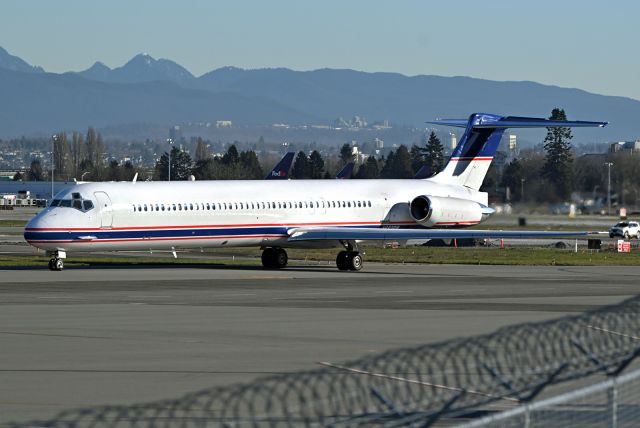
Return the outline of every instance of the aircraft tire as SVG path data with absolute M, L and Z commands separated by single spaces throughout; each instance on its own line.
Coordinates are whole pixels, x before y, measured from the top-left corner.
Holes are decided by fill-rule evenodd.
M 261 259 L 263 267 L 267 269 L 271 269 L 275 267 L 275 250 L 272 248 L 267 248 L 262 251 Z
M 53 258 L 49 260 L 48 265 L 49 270 L 54 271 L 55 269 L 54 265 L 55 259 Z
M 359 271 L 362 269 L 363 265 L 363 259 L 359 252 L 350 252 L 348 255 L 348 269 L 352 271 Z
M 62 271 L 64 267 L 64 263 L 63 259 L 58 258 L 54 258 L 56 259 L 53 259 L 53 266 L 55 271 Z
M 280 248 L 277 248 L 273 250 L 273 254 L 272 258 L 273 264 L 272 268 L 281 269 L 287 266 L 288 261 L 288 257 L 287 253 L 284 249 Z
M 338 269 L 342 271 L 350 270 L 349 269 L 349 253 L 346 251 L 343 251 L 339 252 L 336 258 L 336 264 Z

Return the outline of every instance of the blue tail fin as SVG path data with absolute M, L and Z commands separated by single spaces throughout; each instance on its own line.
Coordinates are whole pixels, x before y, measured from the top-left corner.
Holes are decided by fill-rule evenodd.
M 279 179 L 283 180 L 289 178 L 289 172 L 295 152 L 287 152 L 284 156 L 278 163 L 269 173 L 265 178 L 265 180 L 275 180 Z
M 562 127 L 605 127 L 608 122 L 568 121 L 559 121 L 537 118 L 520 117 L 512 116 L 505 117 L 497 115 L 482 113 L 475 113 L 470 116 L 468 120 L 454 119 L 447 119 L 428 122 L 432 124 L 461 127 L 466 129 L 445 168 L 433 178 L 437 181 L 449 183 L 459 184 L 475 190 L 480 188 L 499 145 L 502 135 L 507 128 L 539 128 Z
M 349 162 L 337 173 L 336 178 L 337 179 L 349 179 L 354 168 L 354 164 L 353 162 Z
M 423 165 L 416 173 L 414 176 L 414 179 L 424 179 L 428 178 L 432 175 L 431 170 L 431 168 L 427 165 Z

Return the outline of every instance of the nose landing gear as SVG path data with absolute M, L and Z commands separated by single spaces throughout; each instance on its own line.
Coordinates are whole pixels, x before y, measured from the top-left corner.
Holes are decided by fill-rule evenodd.
M 49 255 L 53 257 L 49 261 L 48 266 L 50 271 L 62 271 L 64 267 L 64 260 L 66 257 L 66 252 L 61 250 L 49 253 Z

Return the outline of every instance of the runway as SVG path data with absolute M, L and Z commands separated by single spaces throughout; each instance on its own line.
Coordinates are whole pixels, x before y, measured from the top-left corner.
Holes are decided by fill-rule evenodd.
M 51 272 L 44 268 L 0 270 L 0 423 L 50 417 L 61 410 L 103 404 L 125 404 L 174 397 L 206 387 L 250 380 L 266 374 L 318 367 L 318 361 L 340 362 L 397 347 L 410 346 L 492 331 L 501 326 L 527 321 L 543 320 L 616 302 L 640 292 L 640 268 L 464 266 L 450 265 L 391 265 L 368 263 L 363 272 L 340 272 L 332 267 L 292 268 L 280 271 L 216 266 L 129 268 L 68 268 L 61 272 Z

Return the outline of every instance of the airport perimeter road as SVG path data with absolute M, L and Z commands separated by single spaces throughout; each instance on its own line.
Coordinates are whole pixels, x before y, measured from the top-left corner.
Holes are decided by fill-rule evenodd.
M 44 268 L 0 270 L 0 422 L 47 418 L 64 409 L 104 404 L 126 404 L 172 397 L 211 386 L 249 380 L 272 373 L 319 367 L 318 361 L 339 362 L 398 347 L 410 346 L 492 331 L 498 327 L 520 322 L 543 320 L 616 302 L 640 292 L 640 268 L 388 265 L 369 263 L 361 273 L 338 272 L 334 267 L 294 268 L 281 271 L 210 266 L 138 268 L 69 268 L 62 272 L 50 272 Z

